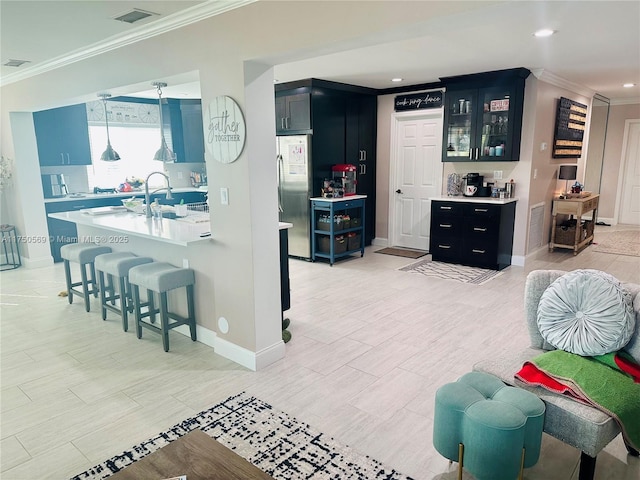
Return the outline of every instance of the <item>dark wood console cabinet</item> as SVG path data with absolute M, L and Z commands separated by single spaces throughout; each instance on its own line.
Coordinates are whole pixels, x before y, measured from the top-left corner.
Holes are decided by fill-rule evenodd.
M 446 262 L 497 270 L 502 270 L 511 264 L 515 216 L 516 201 L 500 204 L 457 201 L 433 200 L 431 208 L 430 252 L 434 261 Z

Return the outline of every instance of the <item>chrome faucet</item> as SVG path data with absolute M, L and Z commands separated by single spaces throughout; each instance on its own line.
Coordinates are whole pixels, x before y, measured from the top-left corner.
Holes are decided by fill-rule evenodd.
M 168 176 L 164 173 L 159 171 L 154 171 L 147 176 L 145 182 L 145 204 L 146 218 L 151 218 L 152 214 L 150 204 L 150 196 L 148 182 L 150 177 L 156 174 L 162 175 L 166 180 L 167 186 L 156 190 L 152 193 L 162 190 L 163 188 L 167 189 L 166 199 L 172 199 L 170 180 Z

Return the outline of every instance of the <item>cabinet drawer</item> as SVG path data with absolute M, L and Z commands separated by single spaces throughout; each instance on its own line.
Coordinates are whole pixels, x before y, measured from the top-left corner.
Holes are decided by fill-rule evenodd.
M 461 240 L 457 238 L 443 237 L 432 237 L 431 240 L 430 252 L 434 259 L 441 258 L 457 258 L 460 256 L 461 246 Z
M 456 202 L 447 202 L 433 201 L 432 204 L 432 214 L 434 218 L 438 218 L 442 215 L 451 216 L 449 215 L 457 216 L 461 216 L 463 212 L 463 204 Z
M 432 222 L 432 226 L 431 235 L 437 238 L 441 238 L 449 236 L 456 235 L 461 232 L 462 228 L 460 219 L 452 218 L 448 216 L 440 216 L 440 218 L 434 218 Z
M 498 240 L 499 227 L 498 223 L 490 218 L 466 218 L 464 231 L 469 238 Z
M 468 263 L 475 265 L 492 265 L 496 264 L 497 248 L 496 242 L 477 240 L 472 240 L 468 239 L 465 243 L 462 254 Z
M 501 207 L 500 205 L 476 204 L 470 203 L 464 205 L 465 209 L 464 212 L 465 216 L 474 217 L 500 217 Z
M 584 202 L 583 207 L 583 212 L 588 212 L 598 207 L 598 197 L 595 198 L 589 199 L 588 201 Z

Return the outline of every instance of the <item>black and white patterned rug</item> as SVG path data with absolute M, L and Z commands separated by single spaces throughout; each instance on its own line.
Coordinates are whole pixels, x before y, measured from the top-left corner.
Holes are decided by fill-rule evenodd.
M 73 477 L 72 480 L 94 480 L 106 478 L 191 431 L 195 429 L 200 429 L 262 470 L 275 478 L 288 480 L 301 479 L 407 480 L 411 479 L 367 456 L 360 453 L 286 414 L 275 409 L 263 401 L 242 392 L 196 415 L 181 422 L 167 430 Z
M 455 280 L 463 283 L 480 285 L 504 273 L 499 271 L 446 263 L 433 261 L 429 259 L 425 259 L 401 268 L 399 270 L 437 278 Z

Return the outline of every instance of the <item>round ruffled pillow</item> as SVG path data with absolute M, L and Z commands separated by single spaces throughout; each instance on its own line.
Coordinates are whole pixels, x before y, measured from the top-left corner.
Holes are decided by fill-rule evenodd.
M 550 344 L 559 349 L 583 356 L 601 355 L 619 350 L 629 342 L 634 331 L 635 321 L 631 295 L 615 277 L 601 271 L 586 269 L 567 273 L 558 278 L 547 287 L 539 301 L 537 313 L 537 324 L 542 337 Z

